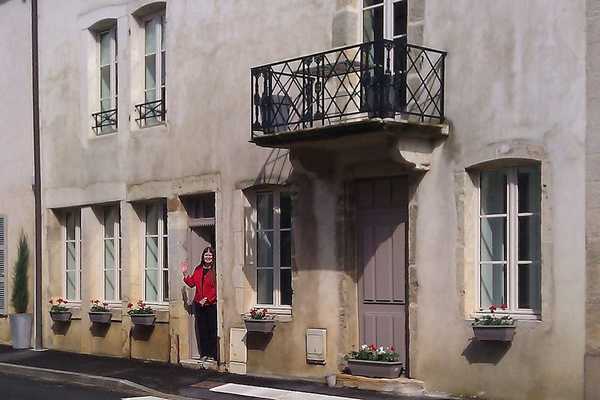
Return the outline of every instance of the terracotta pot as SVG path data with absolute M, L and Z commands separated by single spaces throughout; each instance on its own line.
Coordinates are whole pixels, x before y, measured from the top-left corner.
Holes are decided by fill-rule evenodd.
M 50 312 L 51 319 L 55 322 L 59 322 L 64 323 L 68 322 L 71 320 L 72 314 L 69 310 L 65 312 Z
M 490 341 L 511 342 L 515 333 L 516 326 L 512 325 L 499 326 L 489 325 L 475 325 L 472 326 L 474 334 L 476 339 L 482 341 Z
M 377 378 L 387 378 L 391 379 L 399 377 L 402 371 L 403 363 L 399 361 L 397 362 L 373 361 L 349 359 L 348 362 L 348 368 L 353 376 L 354 375 Z
M 135 315 L 130 315 L 132 323 L 135 325 L 144 326 L 152 326 L 155 324 L 156 316 L 155 314 L 136 314 L 138 315 L 133 314 Z
M 105 324 L 109 324 L 111 321 L 112 317 L 112 313 L 110 312 L 89 312 L 89 318 L 92 323 Z
M 247 332 L 266 333 L 271 333 L 274 329 L 276 322 L 275 320 L 271 319 L 258 320 L 254 319 L 245 319 L 244 321 L 246 328 Z

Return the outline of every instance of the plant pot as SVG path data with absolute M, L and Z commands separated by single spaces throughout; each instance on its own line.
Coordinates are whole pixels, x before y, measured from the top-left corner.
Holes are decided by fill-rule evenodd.
M 492 341 L 507 342 L 511 342 L 515 333 L 516 326 L 512 325 L 504 326 L 492 326 L 481 325 L 477 326 L 472 326 L 475 338 L 481 341 Z
M 247 332 L 267 333 L 271 333 L 274 329 L 276 322 L 275 320 L 271 319 L 255 320 L 257 319 L 245 319 L 244 321 L 246 328 Z
M 9 316 L 10 320 L 11 337 L 12 347 L 15 349 L 28 349 L 31 345 L 31 340 L 32 318 L 31 314 L 21 313 L 17 314 L 13 314 Z
M 51 319 L 55 322 L 65 323 L 70 321 L 72 316 L 72 314 L 69 310 L 65 312 L 50 312 Z
M 137 315 L 130 315 L 132 323 L 135 325 L 142 326 L 152 326 L 155 324 L 156 316 L 155 314 L 139 314 Z
M 103 324 L 110 324 L 112 317 L 112 313 L 110 312 L 89 312 L 89 318 L 92 323 Z
M 348 362 L 348 368 L 352 375 L 356 375 L 377 378 L 387 378 L 391 379 L 399 377 L 402 371 L 403 363 L 399 361 L 397 362 L 373 361 L 349 359 Z

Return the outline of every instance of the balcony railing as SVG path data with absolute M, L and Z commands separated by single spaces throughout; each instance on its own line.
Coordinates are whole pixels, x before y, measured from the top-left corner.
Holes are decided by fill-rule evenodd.
M 166 112 L 165 103 L 165 98 L 161 99 L 144 103 L 135 105 L 136 113 L 137 113 L 136 122 L 143 126 L 161 123 L 165 121 Z
M 397 116 L 416 119 L 422 122 L 444 122 L 444 73 L 446 52 L 408 44 L 401 40 L 383 40 L 339 48 L 328 51 L 252 68 L 251 73 L 252 97 L 252 139 L 262 136 L 332 125 L 364 117 L 377 118 L 393 118 Z
M 113 132 L 117 130 L 118 119 L 118 115 L 117 108 L 113 108 L 115 109 L 106 110 L 92 114 L 92 116 L 94 123 L 92 127 L 97 135 Z

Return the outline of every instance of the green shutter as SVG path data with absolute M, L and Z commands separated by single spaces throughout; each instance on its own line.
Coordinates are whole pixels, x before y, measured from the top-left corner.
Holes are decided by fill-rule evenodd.
M 4 216 L 0 216 L 0 314 L 6 314 L 6 284 L 5 286 L 6 278 L 6 247 L 7 249 L 6 240 L 6 220 Z

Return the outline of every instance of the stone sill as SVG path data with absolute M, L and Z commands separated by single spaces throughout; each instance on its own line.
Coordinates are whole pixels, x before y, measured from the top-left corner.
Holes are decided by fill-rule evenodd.
M 357 376 L 341 373 L 336 374 L 336 386 L 339 387 L 355 388 L 363 390 L 370 390 L 382 392 L 391 392 L 397 394 L 409 396 L 420 396 L 425 395 L 424 382 L 417 380 L 404 377 L 394 378 L 396 379 L 378 378 L 370 378 L 361 376 Z

